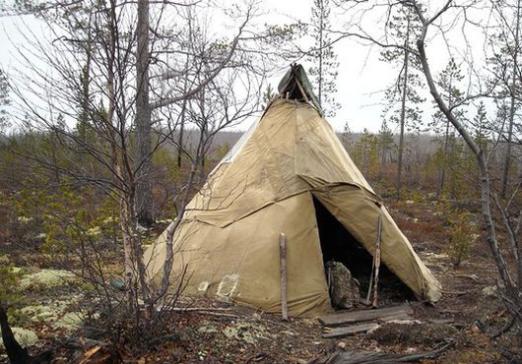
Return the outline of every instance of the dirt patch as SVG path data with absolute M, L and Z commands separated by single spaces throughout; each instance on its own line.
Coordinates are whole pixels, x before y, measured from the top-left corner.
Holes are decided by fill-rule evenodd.
M 443 324 L 422 323 L 388 323 L 381 326 L 371 333 L 368 337 L 377 341 L 378 343 L 386 345 L 395 345 L 399 344 L 410 345 L 417 345 L 432 346 L 445 341 L 449 338 L 456 336 L 459 331 L 452 326 Z

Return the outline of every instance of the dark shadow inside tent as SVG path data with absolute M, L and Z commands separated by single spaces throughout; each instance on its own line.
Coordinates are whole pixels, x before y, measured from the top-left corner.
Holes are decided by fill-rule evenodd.
M 326 268 L 327 261 L 334 260 L 343 263 L 350 271 L 353 277 L 359 281 L 360 285 L 360 293 L 363 299 L 367 293 L 372 269 L 373 257 L 320 202 L 315 196 L 313 198 L 323 258 L 323 263 Z M 381 261 L 379 277 L 379 301 L 382 305 L 400 302 L 413 299 L 415 294 L 394 274 Z

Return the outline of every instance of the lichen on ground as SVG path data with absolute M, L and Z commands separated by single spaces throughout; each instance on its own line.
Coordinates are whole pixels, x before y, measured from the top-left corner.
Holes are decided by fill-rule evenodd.
M 81 327 L 86 316 L 83 312 L 68 312 L 59 319 L 53 323 L 52 327 L 63 329 L 66 331 L 73 331 Z
M 12 327 L 12 330 L 14 335 L 16 339 L 22 347 L 26 347 L 31 346 L 37 343 L 39 339 L 35 332 L 24 328 L 16 327 Z M 4 351 L 4 348 L 2 340 L 0 340 L 0 351 Z M 0 332 L 1 334 L 1 329 Z
M 240 340 L 250 344 L 256 344 L 260 339 L 269 340 L 272 336 L 268 331 L 264 325 L 260 324 L 255 324 L 248 322 L 240 322 L 227 326 L 223 331 L 223 333 L 227 338 Z
M 64 270 L 47 269 L 43 269 L 35 273 L 24 275 L 20 281 L 20 288 L 24 290 L 31 289 L 44 289 L 61 286 L 76 281 L 76 276 L 71 272 Z

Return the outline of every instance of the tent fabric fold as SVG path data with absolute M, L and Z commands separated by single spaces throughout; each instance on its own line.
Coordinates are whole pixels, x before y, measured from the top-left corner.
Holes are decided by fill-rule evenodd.
M 440 298 L 440 284 L 416 254 L 407 238 L 402 233 L 383 204 L 351 159 L 327 121 L 323 119 L 316 109 L 307 103 L 280 98 L 271 102 L 262 116 L 210 174 L 205 185 L 187 206 L 187 211 L 174 237 L 175 262 L 171 276 L 174 289 L 183 269 L 187 269 L 185 294 L 206 296 L 246 305 L 269 312 L 280 312 L 279 234 L 285 233 L 287 237 L 288 303 L 290 315 L 315 316 L 331 309 L 313 199 L 317 199 L 370 254 L 374 254 L 378 215 L 382 216 L 381 261 L 420 298 L 434 302 Z M 159 285 L 163 272 L 166 233 L 163 233 L 145 253 L 149 279 Z

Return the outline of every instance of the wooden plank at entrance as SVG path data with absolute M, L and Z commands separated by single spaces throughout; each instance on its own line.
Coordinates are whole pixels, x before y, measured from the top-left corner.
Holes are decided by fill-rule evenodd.
M 363 332 L 367 332 L 375 329 L 379 327 L 379 324 L 372 322 L 364 323 L 353 325 L 347 327 L 327 328 L 324 331 L 322 335 L 323 338 L 334 338 L 347 336 Z
M 413 314 L 413 311 L 409 304 L 405 305 L 369 310 L 352 311 L 332 314 L 319 317 L 319 321 L 326 326 L 335 326 L 352 323 L 376 320 L 384 320 L 386 321 L 393 320 L 394 316 L 401 317 L 398 319 L 404 319 L 405 316 L 409 316 Z

